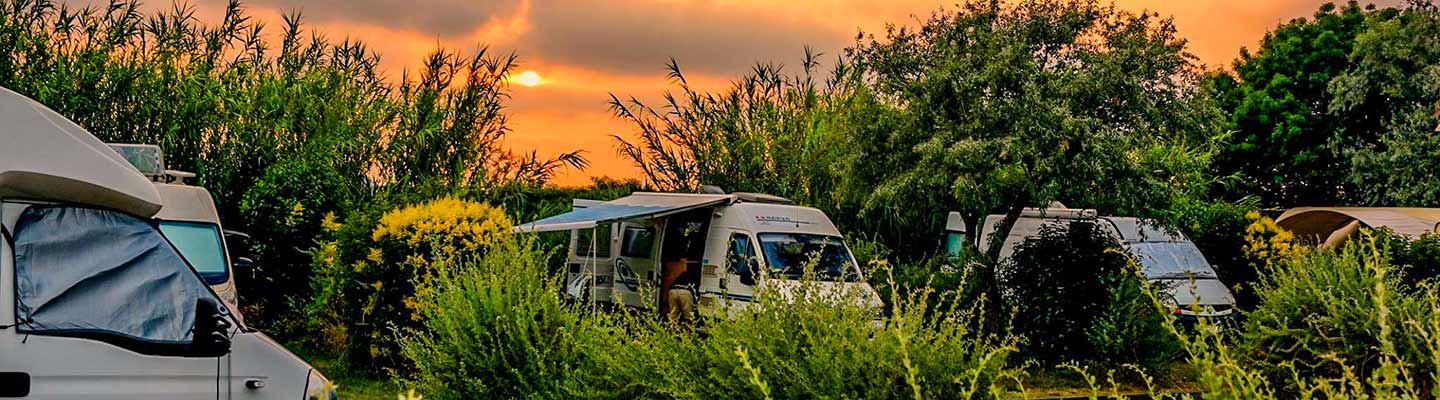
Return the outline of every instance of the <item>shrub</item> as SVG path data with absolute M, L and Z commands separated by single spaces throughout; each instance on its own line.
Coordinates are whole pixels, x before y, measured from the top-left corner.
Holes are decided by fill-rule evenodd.
M 1434 233 L 1426 233 L 1416 238 L 1409 238 L 1402 236 L 1387 228 L 1381 228 L 1372 232 L 1383 248 L 1389 248 L 1388 256 L 1391 262 L 1396 268 L 1401 276 L 1402 287 L 1413 288 L 1424 282 L 1432 282 L 1440 271 L 1440 234 Z
M 389 211 L 377 217 L 375 212 L 357 212 L 334 233 L 335 239 L 321 244 L 312 254 L 314 269 L 314 302 L 309 309 L 317 330 L 327 333 L 328 340 L 355 366 L 391 367 L 399 364 L 391 328 L 411 328 L 422 316 L 423 299 L 434 295 L 429 285 L 431 266 L 459 257 L 475 257 L 512 240 L 511 222 L 500 209 L 483 204 L 447 197 L 425 203 Z
M 1070 361 L 1103 361 L 1113 363 L 1141 363 L 1152 368 L 1170 360 L 1176 352 L 1176 343 L 1164 328 L 1164 317 L 1147 304 L 1146 287 L 1133 260 L 1114 238 L 1104 231 L 1096 229 L 1093 221 L 1045 225 L 1037 237 L 1020 244 L 1012 257 L 1001 266 L 1000 275 L 1006 305 L 1014 311 L 1013 330 L 1029 339 L 1023 348 L 1026 355 L 1039 361 L 1055 363 Z
M 1434 321 L 1434 310 L 1426 305 L 1423 297 L 1401 289 L 1397 268 L 1390 263 L 1386 247 L 1367 232 L 1338 251 L 1316 250 L 1276 260 L 1258 286 L 1262 305 L 1251 313 L 1242 328 L 1240 347 L 1249 367 L 1265 378 L 1278 384 L 1278 389 L 1288 393 L 1300 393 L 1316 380 L 1350 378 L 1365 382 L 1383 371 L 1387 361 L 1423 371 L 1433 371 L 1435 351 L 1423 348 L 1428 334 L 1418 328 Z
M 936 299 L 934 291 L 918 290 L 894 303 L 888 319 L 876 320 L 876 309 L 853 301 L 866 294 L 856 285 L 837 291 L 831 285 L 809 280 L 787 285 L 763 286 L 755 306 L 731 310 L 729 317 L 705 319 L 706 336 L 641 313 L 596 314 L 563 305 L 558 295 L 559 277 L 543 268 L 544 255 L 532 237 L 495 247 L 486 256 L 435 267 L 434 297 L 421 298 L 421 329 L 412 330 L 401 340 L 403 353 L 416 367 L 414 384 L 434 398 L 684 398 L 707 399 L 754 398 L 838 398 L 951 397 L 996 398 L 1009 389 L 1002 383 L 1019 377 L 1008 365 L 1011 340 L 985 336 L 970 326 L 978 317 L 959 307 L 926 314 L 926 304 Z
M 1280 226 L 1271 218 L 1252 210 L 1246 214 L 1246 218 L 1252 222 L 1246 228 L 1244 237 L 1246 244 L 1245 251 L 1248 256 L 1264 265 L 1268 265 L 1279 260 L 1285 260 L 1304 251 L 1303 247 L 1296 243 L 1294 235 Z
M 286 322 L 295 319 L 292 303 L 307 301 L 311 271 L 304 253 L 323 232 L 322 219 L 347 201 L 344 194 L 351 182 L 337 175 L 334 170 L 320 163 L 301 160 L 291 160 L 274 164 L 265 169 L 265 174 L 245 192 L 239 208 L 252 238 L 255 265 L 261 268 L 253 279 L 244 273 L 237 276 L 243 306 L 249 319 L 276 334 L 293 337 L 300 329 Z M 232 248 L 232 253 L 243 250 Z
M 1170 211 L 1172 221 L 1197 247 L 1215 269 L 1221 281 L 1229 285 L 1236 300 L 1236 306 L 1242 310 L 1253 310 L 1259 303 L 1254 293 L 1254 285 L 1259 278 L 1260 262 L 1247 255 L 1246 229 L 1253 223 L 1246 216 L 1256 208 L 1250 203 L 1202 202 L 1191 201 L 1184 203 Z
M 419 329 L 407 329 L 400 340 L 400 352 L 415 365 L 413 383 L 431 396 L 442 399 L 517 398 L 564 398 L 582 374 L 596 372 L 585 369 L 587 353 L 614 347 L 620 343 L 582 342 L 606 336 L 593 322 L 563 305 L 559 295 L 560 281 L 544 267 L 545 256 L 532 238 L 496 243 L 485 256 L 443 259 L 431 262 L 429 268 L 434 274 L 429 286 L 435 295 L 417 297 Z

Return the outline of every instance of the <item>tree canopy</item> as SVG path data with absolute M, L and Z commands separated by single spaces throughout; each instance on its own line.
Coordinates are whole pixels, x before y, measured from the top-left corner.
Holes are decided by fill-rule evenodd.
M 1001 231 L 1007 230 L 1021 209 L 1058 200 L 1118 213 L 1150 214 L 1149 210 L 1162 210 L 1177 197 L 1203 191 L 1211 138 L 1219 134 L 1218 112 L 1196 85 L 1200 70 L 1170 20 L 1148 13 L 1131 13 L 1086 1 L 1026 1 L 1013 4 L 972 0 L 955 11 L 936 12 L 918 28 L 889 27 L 883 36 L 863 39 L 850 53 L 879 101 L 899 117 L 893 126 L 856 125 L 853 173 L 859 180 L 878 183 L 868 198 L 869 207 L 914 207 L 933 214 L 946 209 L 961 210 L 972 227 L 988 213 L 1008 214 Z M 989 246 L 987 253 L 993 257 L 999 246 Z

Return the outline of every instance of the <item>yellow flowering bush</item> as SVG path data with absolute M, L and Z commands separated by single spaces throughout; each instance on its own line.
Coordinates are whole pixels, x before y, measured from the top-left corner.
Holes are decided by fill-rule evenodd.
M 1303 252 L 1303 248 L 1295 242 L 1294 234 L 1277 225 L 1275 221 L 1269 217 L 1263 216 L 1257 211 L 1252 210 L 1245 216 L 1250 222 L 1245 231 L 1245 251 L 1247 255 L 1254 259 L 1260 260 L 1268 265 L 1277 260 L 1290 258 Z
M 341 224 L 328 214 L 321 222 L 321 228 L 333 237 L 312 250 L 312 261 L 315 274 L 314 302 L 311 306 L 312 321 L 321 325 L 314 328 L 328 336 L 323 343 L 347 355 L 353 365 L 360 366 L 390 367 L 398 360 L 394 340 L 395 328 L 404 329 L 412 327 L 418 319 L 423 298 L 434 296 L 429 283 L 433 274 L 430 267 L 446 260 L 483 257 L 490 249 L 513 240 L 512 223 L 503 210 L 487 204 L 450 197 L 445 197 L 426 202 L 397 208 L 383 212 L 357 213 Z
M 395 241 L 415 249 L 428 249 L 440 256 L 449 257 L 486 249 L 511 238 L 510 231 L 513 225 L 501 209 L 484 204 L 447 197 L 420 205 L 408 207 L 386 213 L 371 234 L 374 242 Z M 418 254 L 423 264 L 426 254 Z

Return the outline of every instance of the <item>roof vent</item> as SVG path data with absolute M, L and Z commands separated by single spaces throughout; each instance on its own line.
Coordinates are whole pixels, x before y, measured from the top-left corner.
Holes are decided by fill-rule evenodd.
M 701 185 L 699 193 L 704 194 L 726 194 L 726 192 L 721 188 L 717 186 L 711 185 Z

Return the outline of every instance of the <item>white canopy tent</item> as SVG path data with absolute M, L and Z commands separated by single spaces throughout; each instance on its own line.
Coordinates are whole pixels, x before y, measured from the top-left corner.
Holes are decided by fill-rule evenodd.
M 65 202 L 117 210 L 143 217 L 152 216 L 161 209 L 161 199 L 151 182 L 105 144 L 78 125 L 37 102 L 5 88 L 0 88 L 0 197 Z

